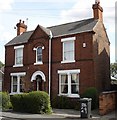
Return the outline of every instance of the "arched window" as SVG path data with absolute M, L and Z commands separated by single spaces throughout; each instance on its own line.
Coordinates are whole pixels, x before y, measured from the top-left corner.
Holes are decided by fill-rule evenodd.
M 39 46 L 39 47 L 32 49 L 36 51 L 36 60 L 34 64 L 34 65 L 43 64 L 42 59 L 42 53 L 43 47 Z
M 36 62 L 39 63 L 37 62 L 42 62 L 42 47 L 37 47 L 36 56 Z

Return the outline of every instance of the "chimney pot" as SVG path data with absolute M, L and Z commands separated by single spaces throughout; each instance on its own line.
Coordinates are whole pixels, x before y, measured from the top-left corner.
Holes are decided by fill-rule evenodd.
M 27 25 L 24 24 L 24 21 L 20 20 L 19 19 L 19 23 L 16 24 L 17 28 L 17 35 L 19 35 L 24 32 L 26 32 L 27 28 Z M 21 24 L 21 22 L 22 22 L 22 23 Z
M 93 7 L 93 11 L 94 19 L 98 19 L 102 21 L 103 21 L 103 9 L 100 5 L 100 0 L 96 0 L 95 3 L 94 5 L 93 3 L 92 9 Z

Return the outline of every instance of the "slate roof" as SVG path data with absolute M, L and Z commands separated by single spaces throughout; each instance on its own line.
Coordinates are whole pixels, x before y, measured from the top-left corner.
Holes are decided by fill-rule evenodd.
M 57 37 L 67 35 L 80 33 L 84 32 L 93 31 L 93 29 L 97 23 L 99 21 L 97 20 L 96 20 L 93 18 L 89 19 L 79 21 L 73 22 L 72 22 L 64 24 L 54 26 L 45 28 L 46 27 L 43 27 L 39 25 L 44 31 L 47 35 L 50 35 L 50 31 L 48 30 L 51 30 L 53 37 Z M 29 32 L 24 32 L 24 33 L 18 36 L 17 36 L 14 38 L 9 42 L 4 46 L 6 46 L 20 44 L 28 42 L 29 38 L 30 38 L 34 31 L 27 31 Z

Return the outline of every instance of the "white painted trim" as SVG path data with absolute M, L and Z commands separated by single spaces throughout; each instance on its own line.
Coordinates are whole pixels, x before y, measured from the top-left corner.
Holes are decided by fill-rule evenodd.
M 19 72 L 17 73 L 10 73 L 11 79 L 11 91 L 10 95 L 16 94 L 20 94 L 20 76 L 25 76 L 26 74 L 26 72 Z M 13 76 L 17 76 L 17 92 L 13 92 Z
M 41 71 L 38 71 L 34 72 L 31 78 L 31 82 L 33 82 L 33 80 L 36 80 L 36 76 L 39 75 L 42 77 L 42 81 L 43 79 L 45 83 L 46 81 L 45 74 Z
M 42 52 L 43 53 L 43 47 L 45 46 L 41 47 L 43 46 L 39 46 L 36 48 L 34 48 L 32 49 L 36 51 L 36 62 L 33 64 L 36 65 L 41 63 L 42 65 L 42 61 L 37 61 L 37 49 L 40 48 L 42 49 Z M 42 53 L 42 59 L 43 57 L 43 55 Z
M 20 94 L 24 94 L 21 92 L 11 92 L 10 95 Z
M 58 70 L 59 78 L 59 96 L 63 95 L 68 97 L 75 98 L 79 98 L 80 97 L 79 94 L 72 94 L 71 91 L 71 74 L 78 74 L 80 73 L 80 69 L 75 69 L 71 70 Z M 68 75 L 68 93 L 66 94 L 61 93 L 61 75 L 63 75 L 66 74 Z M 78 83 L 78 92 L 79 90 L 79 81 Z M 78 76 L 78 82 L 79 80 L 79 75 Z
M 67 38 L 63 38 L 62 37 L 61 42 L 71 41 L 76 40 L 76 37 L 69 37 Z
M 14 46 L 14 49 L 24 48 L 24 45 L 19 45 L 21 46 Z
M 58 96 L 65 96 L 71 98 L 80 98 L 80 95 L 79 94 L 75 95 L 77 94 L 69 94 L 71 95 L 67 94 L 58 94 Z
M 42 65 L 44 63 L 42 62 L 36 62 L 38 63 L 34 63 L 34 65 Z
M 23 64 L 15 64 L 17 65 L 13 65 L 13 67 L 23 67 Z
M 10 76 L 25 76 L 26 74 L 26 72 L 19 72 L 15 73 L 10 73 Z
M 74 60 L 70 61 L 61 61 L 61 63 L 74 63 L 76 61 Z
M 65 74 L 76 73 L 80 73 L 80 69 L 74 69 L 72 70 L 58 70 L 58 74 Z
M 68 63 L 75 62 L 75 44 L 74 40 L 69 41 L 72 42 L 73 42 L 73 60 L 64 60 L 64 47 L 66 42 L 70 42 L 68 41 L 64 41 L 62 47 L 63 45 L 62 52 L 62 59 L 61 63 Z
M 14 46 L 15 54 L 15 65 L 12 67 L 22 67 L 23 65 L 23 58 L 22 60 L 22 64 L 16 64 L 16 51 L 17 49 L 21 49 L 22 47 L 22 58 L 23 56 L 23 51 L 24 45 L 19 45 L 21 46 Z

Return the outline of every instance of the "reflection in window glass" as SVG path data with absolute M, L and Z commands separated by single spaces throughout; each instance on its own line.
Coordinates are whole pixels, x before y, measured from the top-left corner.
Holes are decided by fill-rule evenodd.
M 18 48 L 20 49 L 16 49 L 15 52 L 16 59 L 15 62 L 16 60 L 16 65 L 24 64 L 23 63 L 23 48 Z
M 64 46 L 63 49 L 64 47 L 63 52 L 64 56 L 63 61 L 69 61 L 74 60 L 74 41 L 70 41 L 68 42 L 69 41 L 63 43 Z
M 37 62 L 42 62 L 42 47 L 38 47 L 37 50 Z

